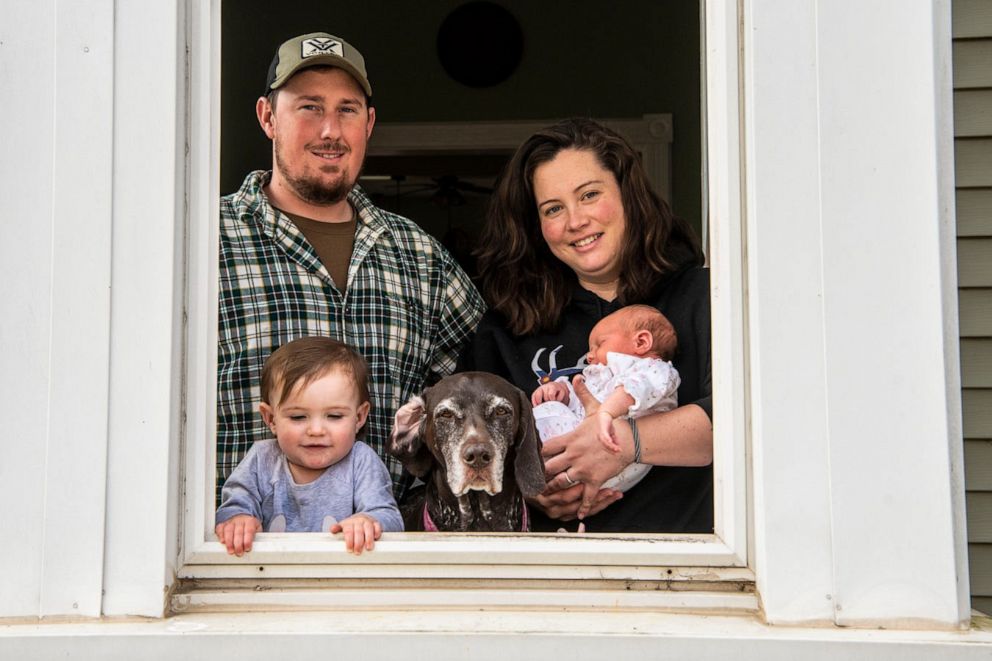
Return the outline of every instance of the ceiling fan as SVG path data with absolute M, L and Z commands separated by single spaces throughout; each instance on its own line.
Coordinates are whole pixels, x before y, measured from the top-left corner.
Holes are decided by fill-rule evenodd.
M 457 175 L 446 174 L 429 178 L 431 183 L 426 184 L 418 182 L 407 183 L 407 175 L 393 175 L 386 177 L 368 177 L 369 180 L 392 181 L 395 187 L 392 194 L 397 200 L 402 197 L 429 193 L 431 203 L 442 208 L 464 206 L 467 202 L 465 194 L 491 195 L 495 189 L 460 179 Z

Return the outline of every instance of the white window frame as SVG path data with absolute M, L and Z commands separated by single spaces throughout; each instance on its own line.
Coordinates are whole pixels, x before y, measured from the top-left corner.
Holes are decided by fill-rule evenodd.
M 343 542 L 329 534 L 259 534 L 250 555 L 233 559 L 213 537 L 216 393 L 220 98 L 220 0 L 189 7 L 189 111 L 187 256 L 188 261 L 184 453 L 185 489 L 178 577 L 203 579 L 278 578 L 435 579 L 473 580 L 500 579 L 573 579 L 619 581 L 691 581 L 740 585 L 754 580 L 748 565 L 747 392 L 744 263 L 738 27 L 740 19 L 736 0 L 703 0 L 705 167 L 712 291 L 714 424 L 714 535 L 588 535 L 581 539 L 562 535 L 448 534 L 385 534 L 373 552 L 357 557 L 345 553 Z M 632 602 L 698 607 L 731 605 L 727 598 L 713 598 L 713 590 L 694 600 L 667 590 L 643 591 Z M 754 594 L 746 590 L 732 603 L 752 610 L 756 606 Z

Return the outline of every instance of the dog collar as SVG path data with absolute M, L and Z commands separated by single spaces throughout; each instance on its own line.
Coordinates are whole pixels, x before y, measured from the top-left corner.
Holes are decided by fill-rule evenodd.
M 431 518 L 428 511 L 427 503 L 425 501 L 423 511 L 423 526 L 425 532 L 439 532 L 439 530 Z M 526 503 L 522 503 L 523 508 L 522 513 L 522 525 L 521 532 L 529 532 L 529 526 L 528 511 Z

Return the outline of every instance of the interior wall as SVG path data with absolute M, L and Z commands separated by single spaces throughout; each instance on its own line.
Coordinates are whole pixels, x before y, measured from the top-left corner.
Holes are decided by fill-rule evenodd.
M 436 48 L 437 29 L 452 10 L 466 3 L 462 0 L 438 0 L 428 3 L 395 3 L 376 0 L 360 3 L 330 3 L 313 0 L 274 3 L 268 0 L 230 0 L 222 5 L 222 193 L 236 191 L 248 170 L 271 168 L 271 146 L 257 125 L 254 110 L 271 58 L 281 41 L 306 32 L 327 31 L 356 45 L 365 57 L 380 122 L 457 121 L 560 118 L 565 116 L 638 117 L 647 113 L 672 113 L 674 122 L 672 204 L 675 212 L 700 228 L 701 202 L 700 70 L 699 0 L 668 1 L 632 0 L 613 6 L 608 13 L 603 2 L 575 0 L 565 3 L 525 0 L 495 0 L 517 18 L 523 30 L 523 56 L 520 66 L 506 81 L 489 88 L 470 88 L 449 78 L 438 60 Z

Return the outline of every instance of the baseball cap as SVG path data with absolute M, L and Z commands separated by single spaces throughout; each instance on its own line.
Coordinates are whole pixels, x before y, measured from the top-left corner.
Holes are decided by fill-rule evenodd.
M 342 39 L 324 32 L 315 32 L 296 37 L 286 41 L 280 46 L 269 68 L 266 84 L 265 95 L 282 86 L 297 72 L 305 68 L 320 65 L 329 65 L 343 69 L 355 78 L 368 96 L 372 97 L 372 89 L 367 76 L 364 59 L 359 51 Z

